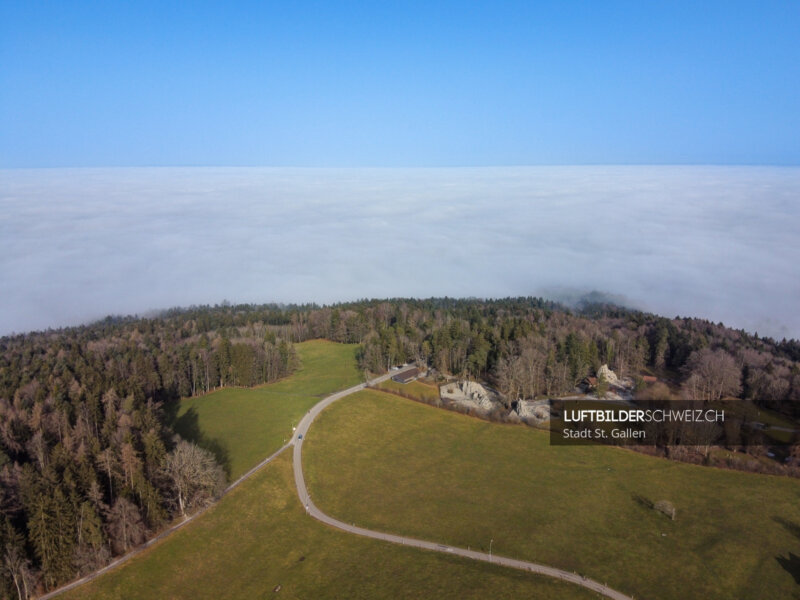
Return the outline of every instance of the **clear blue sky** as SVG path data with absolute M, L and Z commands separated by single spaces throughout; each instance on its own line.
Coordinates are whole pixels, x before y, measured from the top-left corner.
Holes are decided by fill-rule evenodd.
M 451 2 L 388 3 L 294 2 L 211 3 L 193 2 L 0 2 L 0 167 L 187 165 L 361 166 L 447 166 L 610 163 L 800 164 L 800 3 L 794 0 L 738 2 Z

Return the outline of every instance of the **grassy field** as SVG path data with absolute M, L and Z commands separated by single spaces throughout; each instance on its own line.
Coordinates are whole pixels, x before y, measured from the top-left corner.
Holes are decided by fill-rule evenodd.
M 492 538 L 495 553 L 544 563 L 585 574 L 629 594 L 653 600 L 718 599 L 800 598 L 800 484 L 797 480 L 700 467 L 646 456 L 619 448 L 590 446 L 550 447 L 547 434 L 521 426 L 493 424 L 374 391 L 366 391 L 341 400 L 321 414 L 307 436 L 304 457 L 309 489 L 318 506 L 333 516 L 364 526 L 486 551 Z M 666 498 L 678 508 L 674 522 L 652 509 L 651 504 Z
M 306 516 L 296 496 L 291 469 L 291 453 L 286 453 L 231 493 L 205 515 L 123 566 L 63 596 L 66 600 L 207 599 L 362 599 L 433 598 L 441 599 L 492 598 L 500 599 L 533 598 L 540 600 L 578 600 L 598 597 L 576 586 L 496 566 L 361 538 L 332 529 Z
M 290 437 L 292 422 L 296 423 L 304 413 L 324 396 L 359 383 L 364 378 L 357 368 L 355 356 L 357 345 L 338 344 L 321 339 L 295 344 L 301 363 L 300 369 L 284 380 L 254 388 L 226 388 L 198 397 L 181 400 L 172 426 L 183 436 L 213 451 L 226 468 L 230 480 L 235 479 L 281 446 L 286 438 Z
M 439 399 L 439 391 L 437 387 L 423 383 L 419 381 L 413 381 L 406 384 L 401 384 L 390 379 L 380 383 L 377 388 L 379 389 L 398 394 L 428 403 Z
M 725 409 L 750 421 L 756 421 L 764 423 L 770 426 L 793 429 L 797 428 L 798 424 L 790 419 L 771 410 L 763 408 L 759 408 L 750 402 L 736 399 L 724 400 L 711 404 L 715 408 L 720 408 Z

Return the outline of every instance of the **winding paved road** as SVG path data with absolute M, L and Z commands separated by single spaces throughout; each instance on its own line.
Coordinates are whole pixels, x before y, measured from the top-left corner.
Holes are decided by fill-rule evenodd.
M 570 572 L 538 564 L 417 539 L 369 530 L 339 521 L 327 515 L 318 509 L 311 500 L 303 476 L 301 455 L 303 440 L 311 424 L 321 411 L 334 402 L 346 396 L 366 388 L 367 384 L 360 384 L 327 397 L 318 403 L 301 419 L 290 441 L 239 478 L 224 490 L 226 494 L 273 460 L 290 446 L 294 445 L 293 466 L 296 485 L 299 497 L 306 509 L 308 514 L 324 523 L 347 532 L 362 536 L 433 551 L 448 553 L 476 560 L 499 564 L 556 578 L 576 584 L 616 600 L 635 600 L 630 597 L 595 581 Z M 40 596 L 40 600 L 47 600 L 90 581 L 121 565 L 151 546 L 196 519 L 211 507 L 207 507 L 167 529 L 141 546 L 120 557 L 101 569 L 52 591 Z M 370 385 L 374 385 L 402 372 L 407 369 L 393 371 L 370 381 Z
M 574 573 L 544 565 L 476 551 L 366 529 L 337 520 L 320 511 L 310 498 L 303 475 L 301 453 L 304 440 L 312 421 L 328 406 L 339 399 L 366 388 L 366 384 L 361 384 L 327 397 L 314 406 L 300 421 L 290 443 L 294 444 L 293 467 L 298 496 L 309 515 L 326 524 L 350 533 L 403 545 L 451 554 L 497 564 L 552 577 L 581 586 L 615 600 L 633 600 L 632 598 L 601 583 Z M 369 382 L 374 385 L 402 372 L 402 370 L 392 372 Z

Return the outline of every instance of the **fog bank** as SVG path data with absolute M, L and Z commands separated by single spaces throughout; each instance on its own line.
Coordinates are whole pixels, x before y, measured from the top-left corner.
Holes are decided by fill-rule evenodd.
M 495 297 L 597 290 L 627 298 L 632 305 L 667 316 L 696 316 L 776 337 L 800 337 L 800 168 L 737 167 L 544 167 L 440 169 L 297 169 L 225 168 L 0 170 L 0 282 L 0 334 L 75 324 L 110 314 L 141 313 L 150 309 L 218 302 L 330 302 L 368 297 L 407 296 L 462 296 Z

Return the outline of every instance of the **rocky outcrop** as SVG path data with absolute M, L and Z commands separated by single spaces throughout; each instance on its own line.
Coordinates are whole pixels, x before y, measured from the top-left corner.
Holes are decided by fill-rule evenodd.
M 440 386 L 440 395 L 443 400 L 448 400 L 457 404 L 483 412 L 487 413 L 496 408 L 501 406 L 499 395 L 493 391 L 476 382 L 470 381 L 459 381 L 446 384 Z
M 608 384 L 603 399 L 613 401 L 630 401 L 632 398 L 632 392 L 634 385 L 633 380 L 629 377 L 625 377 L 621 378 L 605 364 L 598 369 L 596 378 L 598 382 L 603 380 Z
M 548 421 L 550 417 L 550 405 L 548 400 L 528 401 L 530 400 L 519 400 L 516 404 L 516 412 L 520 418 L 539 423 Z
M 618 378 L 616 374 L 609 368 L 607 364 L 603 364 L 597 371 L 597 378 L 599 382 L 602 378 L 610 385 L 618 385 Z

